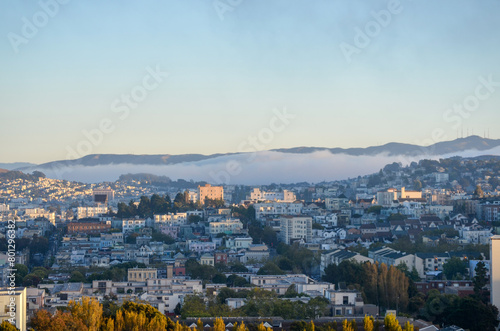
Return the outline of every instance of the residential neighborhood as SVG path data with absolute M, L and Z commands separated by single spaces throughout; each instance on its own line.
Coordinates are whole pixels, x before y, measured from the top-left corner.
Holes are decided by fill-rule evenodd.
M 395 306 L 375 302 L 347 282 L 330 281 L 338 278 L 333 270 L 350 264 L 382 266 L 404 271 L 424 300 L 434 289 L 438 293 L 462 296 L 473 293 L 475 272 L 478 262 L 491 269 L 489 242 L 499 227 L 498 211 L 500 204 L 499 177 L 491 176 L 500 166 L 498 161 L 473 161 L 465 160 L 422 161 L 404 168 L 396 164 L 388 165 L 377 174 L 340 182 L 278 187 L 214 186 L 201 182 L 197 188 L 166 188 L 135 181 L 84 185 L 72 182 L 47 179 L 41 173 L 22 179 L 2 179 L 0 186 L 3 235 L 6 239 L 9 219 L 15 222 L 16 264 L 24 267 L 16 276 L 16 286 L 25 286 L 26 316 L 27 321 L 40 309 L 54 310 L 86 297 L 123 303 L 132 300 L 147 302 L 168 317 L 187 313 L 183 310 L 194 298 L 225 295 L 221 302 L 228 309 L 245 311 L 249 303 L 248 291 L 257 288 L 306 306 L 312 298 L 323 298 L 325 303 L 319 316 L 346 316 L 383 315 L 385 310 L 396 309 L 419 316 L 426 305 L 413 307 L 402 301 Z M 1 273 L 3 286 L 8 286 L 10 265 L 5 249 Z M 445 176 L 451 166 L 472 168 L 469 174 Z

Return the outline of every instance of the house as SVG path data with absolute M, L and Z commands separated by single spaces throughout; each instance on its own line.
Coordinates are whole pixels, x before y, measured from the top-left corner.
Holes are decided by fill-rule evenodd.
M 248 249 L 247 250 L 243 252 L 243 254 L 240 258 L 240 262 L 246 264 L 244 263 L 248 263 L 251 260 L 258 261 L 262 262 L 268 259 L 270 254 L 269 249 L 266 244 L 253 244 L 255 245 L 250 245 Z
M 342 261 L 346 260 L 350 260 L 362 263 L 365 262 L 373 262 L 373 258 L 366 257 L 356 252 L 352 252 L 347 250 L 341 250 L 339 249 L 328 252 L 321 253 L 320 272 L 323 276 L 325 270 L 328 266 L 328 265 L 332 264 L 339 265 Z
M 383 263 L 389 266 L 397 266 L 401 264 L 405 264 L 409 270 L 416 269 L 419 275 L 422 279 L 425 275 L 424 270 L 424 261 L 419 257 L 413 254 L 407 254 L 403 252 L 397 251 L 391 248 L 385 247 L 380 248 L 376 248 L 369 251 L 368 256 L 376 262 Z
M 344 289 L 338 290 L 332 290 L 334 289 L 325 291 L 325 298 L 329 300 L 331 305 L 334 316 L 344 316 L 363 315 L 363 309 L 364 303 L 360 292 L 355 290 L 348 290 Z
M 201 255 L 200 259 L 200 263 L 201 265 L 205 265 L 214 266 L 214 256 L 211 254 L 206 253 L 202 255 Z

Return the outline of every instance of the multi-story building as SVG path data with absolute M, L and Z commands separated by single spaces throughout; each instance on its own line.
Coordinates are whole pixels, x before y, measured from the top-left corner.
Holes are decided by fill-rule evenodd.
M 415 268 L 422 279 L 425 276 L 424 271 L 424 262 L 422 258 L 413 254 L 408 254 L 386 247 L 381 247 L 369 251 L 368 256 L 373 259 L 374 262 L 383 263 L 389 266 L 397 266 L 401 264 L 406 264 L 409 270 Z
M 206 242 L 194 241 L 190 241 L 188 245 L 190 251 L 197 252 L 195 253 L 200 253 L 211 252 L 215 250 L 216 246 L 215 242 Z
M 295 289 L 298 293 L 312 294 L 316 296 L 324 296 L 327 290 L 334 290 L 334 284 L 326 282 L 319 282 L 314 280 L 303 274 L 288 274 L 286 275 L 254 275 L 250 276 L 250 283 L 257 286 L 262 289 L 273 291 L 280 295 L 284 295 L 290 286 L 290 285 L 294 285 Z
M 285 215 L 280 217 L 280 231 L 279 238 L 283 243 L 289 244 L 295 240 L 302 240 L 305 242 L 310 242 L 312 238 L 312 217 L 306 216 L 293 216 Z
M 268 202 L 266 203 L 258 203 L 254 204 L 256 215 L 256 219 L 263 220 L 267 217 L 276 217 L 282 215 L 299 215 L 302 211 L 303 204 L 299 202 L 295 203 L 285 202 Z
M 55 224 L 55 213 L 49 211 L 42 208 L 28 208 L 24 210 L 24 217 L 28 219 L 42 218 L 46 218 L 47 219 L 53 224 Z
M 405 200 L 418 199 L 422 199 L 422 191 L 410 191 L 405 189 L 405 187 L 401 187 L 401 189 L 392 188 L 382 191 L 377 192 L 377 203 L 385 207 L 389 207 L 393 205 L 397 200 L 401 199 Z
M 15 326 L 21 331 L 27 330 L 27 295 L 26 288 L 0 288 L 0 323 L 4 321 L 9 321 L 10 320 L 15 321 Z
M 69 234 L 79 233 L 92 234 L 98 234 L 109 231 L 111 227 L 110 223 L 95 221 L 93 222 L 90 221 L 86 222 L 71 222 L 67 224 Z
M 487 203 L 480 205 L 481 209 L 481 214 L 483 219 L 488 222 L 499 221 L 500 219 L 500 201 L 496 201 L 492 203 Z
M 237 233 L 241 233 L 243 229 L 243 225 L 241 221 L 238 219 L 226 219 L 220 221 L 214 222 L 210 222 L 209 225 L 209 233 L 212 235 L 216 235 L 220 233 L 230 234 Z
M 352 252 L 347 250 L 342 250 L 338 249 L 332 251 L 321 253 L 320 272 L 322 276 L 325 270 L 329 265 L 333 264 L 337 265 L 341 263 L 342 261 L 346 260 L 350 260 L 355 261 L 360 263 L 367 262 L 373 262 L 373 258 L 366 257 L 356 252 Z
M 262 191 L 258 188 L 254 188 L 253 190 L 247 198 L 249 200 L 254 202 L 263 201 L 267 201 L 288 202 L 292 202 L 296 201 L 296 197 L 295 193 L 287 190 L 283 190 L 282 192 L 275 192 L 269 191 L 271 192 Z
M 104 214 L 108 212 L 108 208 L 105 206 L 97 206 L 95 207 L 77 207 L 77 214 L 76 212 L 77 219 L 86 218 L 90 218 L 95 217 L 99 215 Z
M 146 226 L 146 221 L 143 219 L 133 218 L 135 219 L 126 219 L 122 220 L 122 232 L 124 233 L 137 231 Z
M 497 307 L 500 307 L 500 262 L 494 262 L 496 261 L 500 261 L 500 235 L 496 235 L 491 237 L 490 248 L 490 260 L 491 258 L 490 267 L 490 279 L 491 291 L 490 298 L 491 304 Z
M 94 202 L 101 203 L 108 203 L 113 200 L 114 200 L 114 191 L 111 189 L 106 189 L 100 188 L 102 189 L 94 189 L 93 192 L 93 196 Z
M 467 243 L 474 244 L 483 244 L 485 245 L 489 243 L 490 238 L 492 235 L 492 229 L 475 224 L 476 225 L 467 226 L 459 229 L 460 238 L 464 239 Z
M 224 197 L 224 191 L 222 186 L 212 186 L 209 184 L 204 185 L 206 186 L 198 186 L 198 199 L 201 204 L 205 204 L 205 199 L 208 198 L 214 200 L 222 200 Z
M 131 268 L 129 269 L 128 270 L 128 282 L 145 282 L 149 279 L 154 279 L 158 278 L 157 272 L 157 268 Z
M 187 217 L 188 217 L 187 213 L 178 213 L 174 214 L 168 213 L 170 214 L 160 214 L 154 215 L 154 220 L 155 224 L 177 225 L 178 226 L 183 225 L 187 223 Z

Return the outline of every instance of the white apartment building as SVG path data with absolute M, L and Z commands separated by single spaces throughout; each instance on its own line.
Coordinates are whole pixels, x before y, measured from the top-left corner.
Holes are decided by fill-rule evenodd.
M 436 182 L 437 183 L 441 183 L 449 181 L 449 175 L 450 174 L 441 172 L 437 172 L 433 174 L 435 178 Z
M 296 197 L 295 193 L 287 190 L 283 190 L 282 192 L 262 191 L 258 188 L 254 188 L 253 190 L 247 198 L 249 200 L 257 202 L 260 201 L 266 201 L 289 202 L 296 202 Z
M 21 331 L 27 331 L 27 324 L 26 326 L 27 319 L 27 295 L 26 288 L 13 288 L 12 290 L 9 288 L 0 288 L 0 323 L 6 320 L 9 322 L 9 320 L 15 321 L 15 326 Z
M 95 207 L 77 207 L 77 214 L 76 212 L 77 219 L 85 218 L 96 217 L 102 214 L 104 214 L 108 212 L 108 208 L 105 206 L 99 206 Z
M 55 224 L 55 213 L 49 211 L 42 208 L 28 208 L 24 210 L 25 212 L 24 217 L 29 219 L 42 218 L 40 217 L 46 218 L 53 224 Z
M 124 233 L 128 232 L 132 232 L 141 228 L 144 228 L 146 225 L 146 221 L 143 219 L 139 219 L 135 218 L 133 219 L 126 219 L 122 220 L 122 232 Z
M 460 237 L 466 241 L 471 244 L 488 244 L 491 236 L 492 236 L 492 229 L 483 227 L 479 225 L 471 225 L 473 226 L 464 227 L 459 230 Z
M 241 233 L 243 229 L 243 225 L 241 221 L 238 219 L 224 219 L 226 220 L 222 220 L 214 222 L 210 222 L 209 225 L 209 231 L 210 235 L 216 235 L 220 233 L 230 234 L 237 233 Z
M 334 289 L 334 284 L 326 282 L 319 282 L 314 280 L 303 274 L 289 274 L 285 275 L 254 275 L 250 276 L 250 283 L 257 286 L 262 289 L 273 291 L 280 295 L 284 295 L 291 284 L 295 285 L 295 288 L 298 293 L 305 293 L 318 294 L 321 296 L 325 295 L 326 291 Z
M 491 294 L 490 296 L 491 300 L 491 304 L 495 305 L 496 307 L 500 307 L 500 262 L 494 262 L 496 261 L 500 261 L 500 235 L 496 235 L 491 237 L 490 248 L 490 257 L 491 261 L 490 268 L 490 276 Z
M 296 215 L 300 214 L 302 210 L 303 204 L 299 202 L 295 203 L 285 202 L 270 202 L 266 203 L 259 203 L 253 204 L 256 212 L 256 219 L 260 220 L 264 220 L 266 217 L 270 217 L 284 215 Z
M 339 210 L 349 202 L 350 201 L 346 198 L 325 198 L 325 208 L 328 210 Z
M 198 253 L 213 252 L 216 248 L 216 243 L 214 242 L 206 242 L 194 241 L 190 241 L 188 245 L 190 251 L 192 251 Z
M 183 225 L 187 223 L 187 219 L 188 215 L 187 213 L 178 213 L 174 214 L 168 213 L 170 214 L 164 214 L 154 215 L 154 220 L 155 224 L 165 224 L 173 226 L 174 225 Z
M 404 188 L 406 187 L 401 187 L 400 189 L 390 188 L 384 191 L 377 192 L 377 203 L 385 207 L 388 207 L 399 204 L 394 202 L 397 200 L 400 199 L 422 199 L 422 191 L 409 191 Z
M 285 215 L 280 217 L 280 230 L 279 239 L 286 244 L 290 244 L 294 240 L 301 239 L 305 242 L 310 242 L 312 239 L 312 217 L 306 216 L 289 216 Z

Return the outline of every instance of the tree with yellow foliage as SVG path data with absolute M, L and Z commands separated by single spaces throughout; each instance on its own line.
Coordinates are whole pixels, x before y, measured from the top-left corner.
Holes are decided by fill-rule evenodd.
M 114 324 L 114 320 L 111 318 L 107 318 L 102 324 L 102 331 L 114 331 L 115 329 Z
M 239 324 L 235 323 L 235 325 L 233 329 L 235 331 L 248 331 L 248 329 L 242 320 L 241 324 Z
M 372 331 L 374 330 L 373 317 L 366 315 L 365 316 L 363 320 L 363 326 L 365 331 Z
M 346 319 L 345 319 L 342 324 L 342 331 L 356 331 L 353 328 L 351 323 Z
M 102 305 L 96 299 L 87 297 L 82 297 L 81 303 L 78 303 L 73 300 L 69 301 L 69 310 L 71 314 L 75 318 L 80 319 L 88 329 L 88 331 L 99 331 L 101 325 L 102 319 Z
M 225 331 L 225 324 L 222 318 L 216 318 L 215 321 L 213 329 L 213 331 Z
M 405 324 L 404 329 L 402 330 L 407 331 L 414 331 L 414 326 L 411 324 L 410 323 L 408 320 Z
M 390 331 L 402 331 L 402 329 L 399 323 L 394 314 L 389 314 L 385 316 L 384 322 L 385 330 Z
M 257 330 L 260 331 L 271 331 L 274 330 L 270 327 L 268 327 L 264 326 L 264 323 L 262 322 L 258 325 Z
M 202 331 L 204 330 L 204 326 L 200 318 L 199 317 L 196 324 L 197 324 L 196 330 L 197 328 L 197 331 Z

